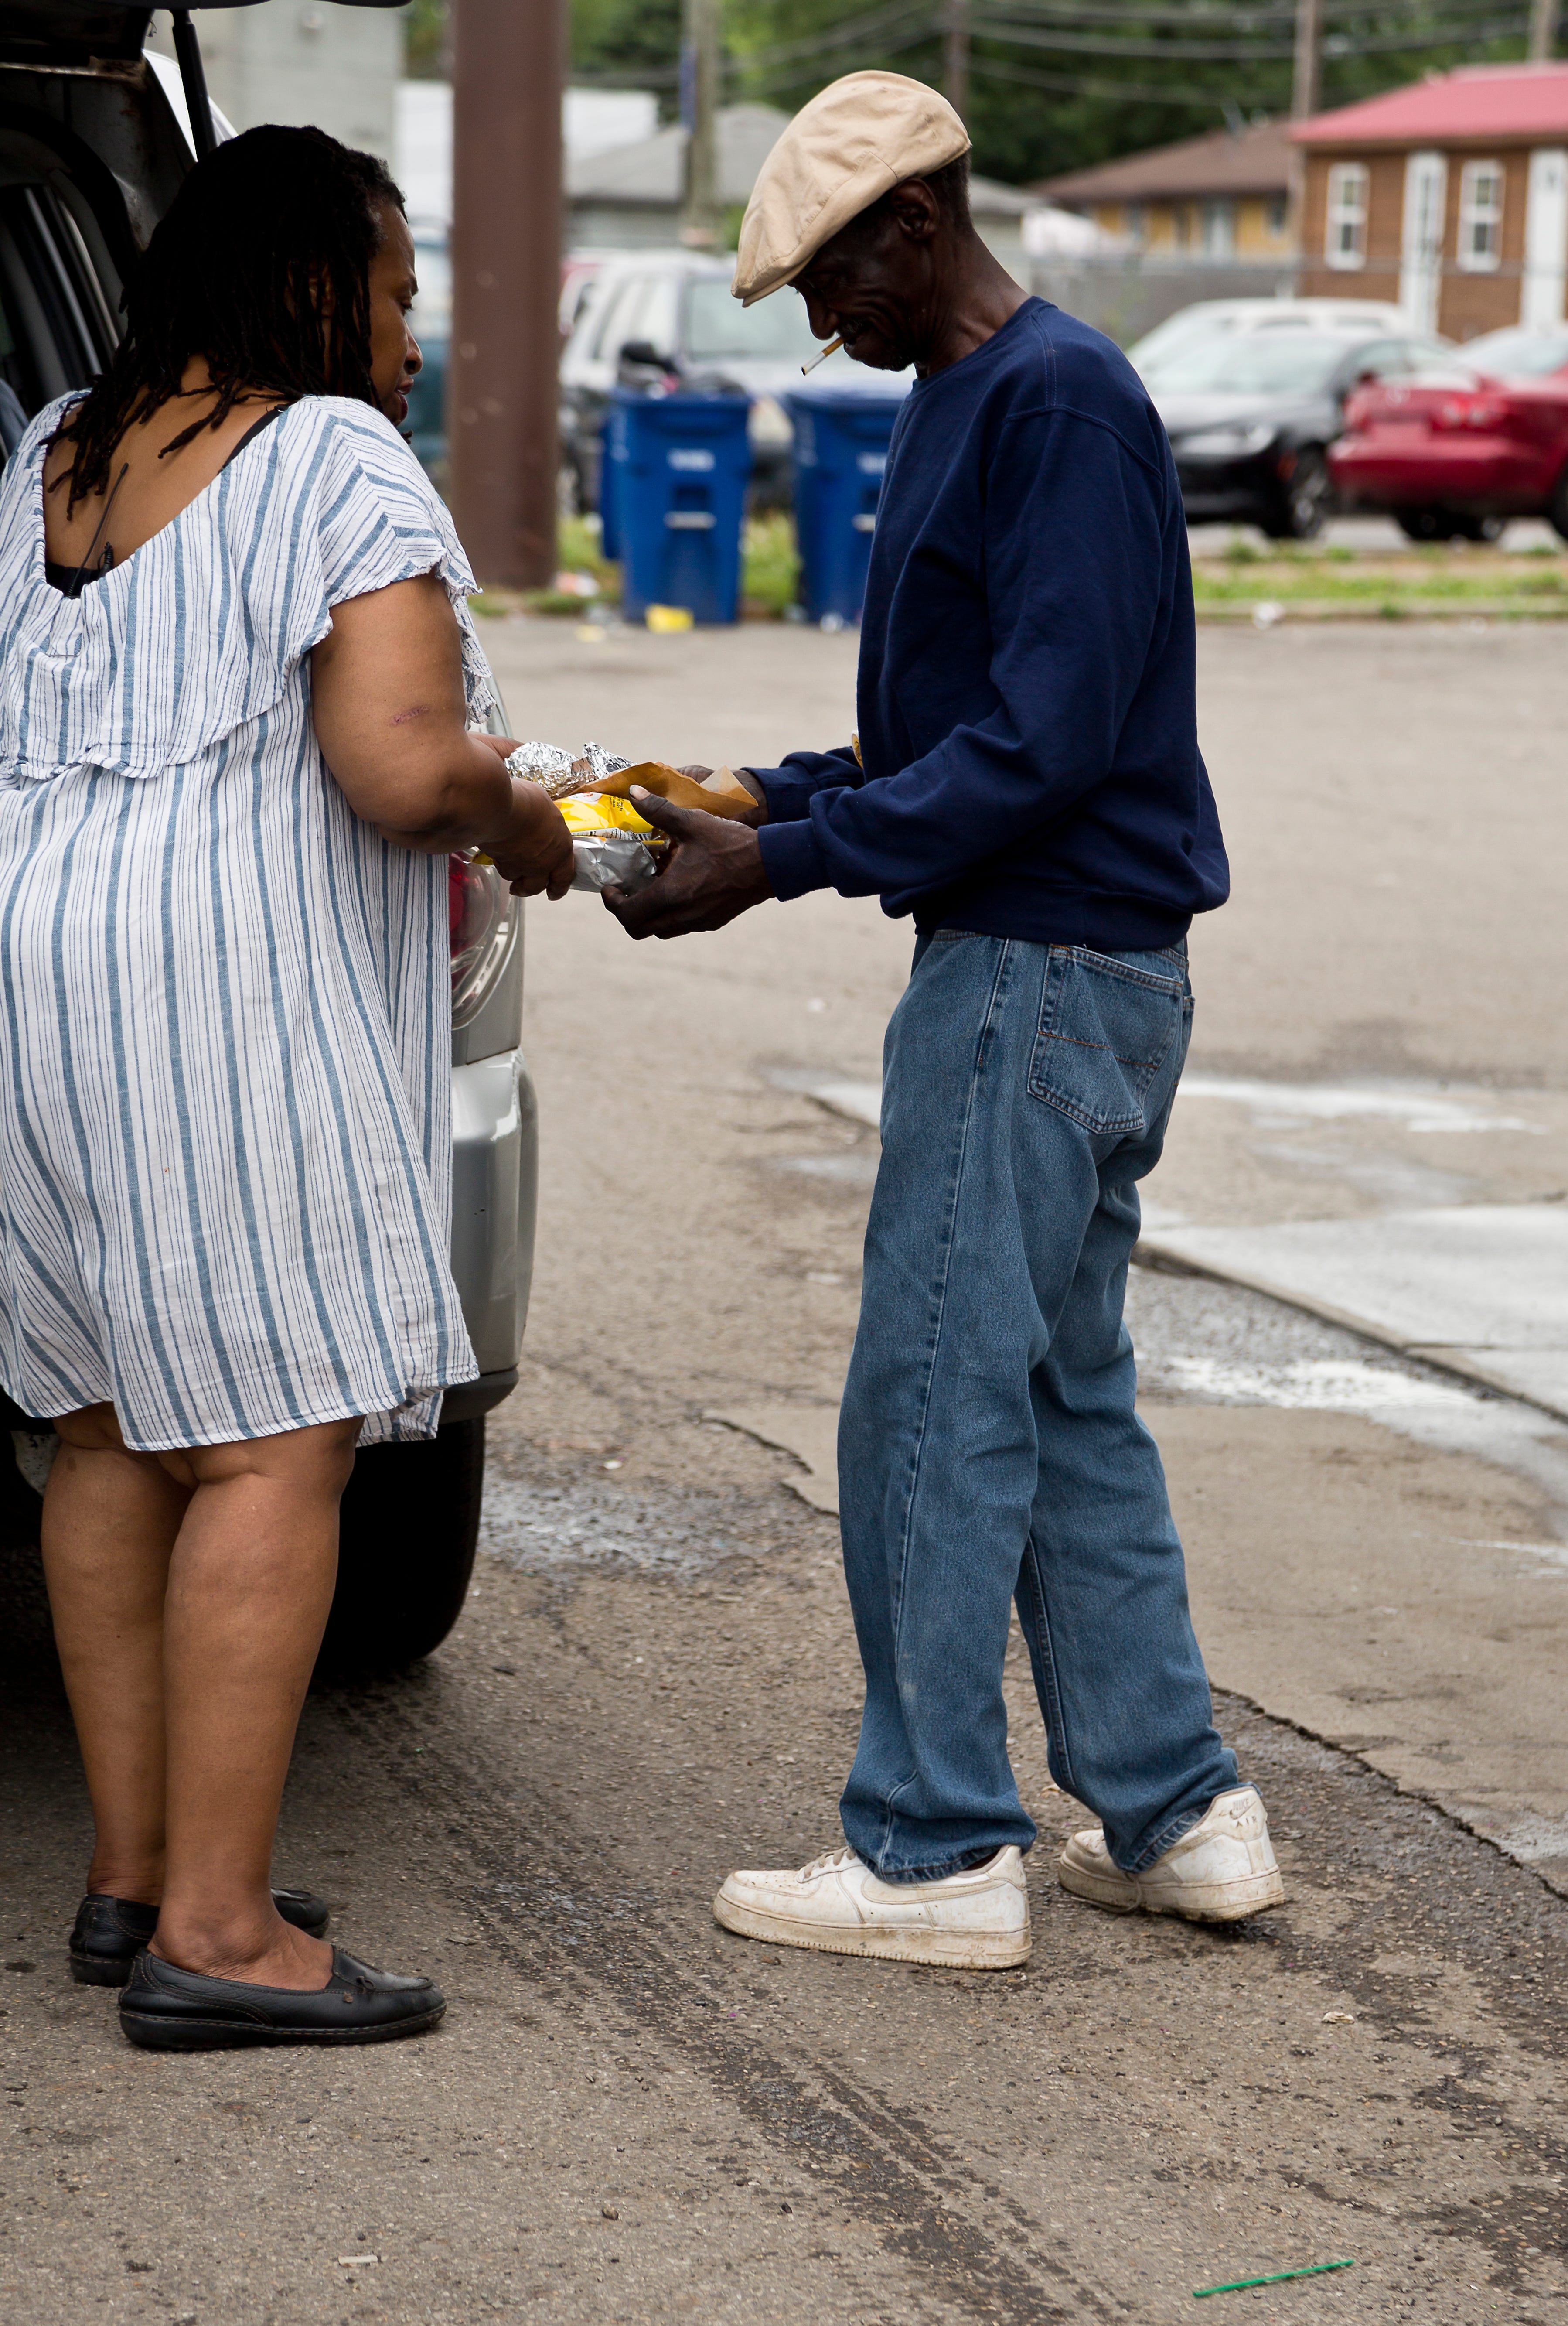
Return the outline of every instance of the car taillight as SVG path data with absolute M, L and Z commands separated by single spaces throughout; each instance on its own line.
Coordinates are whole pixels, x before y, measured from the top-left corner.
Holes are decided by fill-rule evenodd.
M 478 1013 L 491 991 L 510 950 L 519 903 L 493 867 L 455 853 L 449 858 L 449 899 L 452 1023 L 455 1028 L 467 1025 Z
M 1474 396 L 1451 396 L 1440 403 L 1432 415 L 1433 426 L 1443 430 L 1496 429 L 1507 417 L 1508 405 L 1496 398 Z

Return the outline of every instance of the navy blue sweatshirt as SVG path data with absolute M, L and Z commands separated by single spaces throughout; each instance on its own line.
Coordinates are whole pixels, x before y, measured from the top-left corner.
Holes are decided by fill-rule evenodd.
M 1223 904 L 1229 886 L 1225 851 L 1196 733 L 1193 607 L 1183 501 L 1165 433 L 1137 375 L 1109 339 L 1033 297 L 987 343 L 913 387 L 894 430 L 871 555 L 862 625 L 858 690 L 859 751 L 793 752 L 779 768 L 758 768 L 770 817 L 758 834 L 771 885 L 783 899 L 829 885 L 846 895 L 879 894 L 891 916 L 914 915 L 919 931 L 947 927 L 1107 951 L 1152 949 L 1178 940 L 1194 914 Z

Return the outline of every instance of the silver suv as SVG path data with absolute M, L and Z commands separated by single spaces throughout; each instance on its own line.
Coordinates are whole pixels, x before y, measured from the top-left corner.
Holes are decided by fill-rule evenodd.
M 343 1502 L 339 1581 L 321 1659 L 336 1671 L 387 1668 L 429 1652 L 452 1627 L 466 1596 L 480 1521 L 487 1413 L 515 1388 L 533 1266 L 537 1147 L 534 1093 L 522 1050 L 523 907 L 491 870 L 450 859 L 453 1122 L 452 1263 L 482 1377 L 448 1393 L 436 1439 L 363 1451 Z M 32 411 L 94 377 L 116 345 L 122 279 L 194 161 L 188 126 L 202 105 L 188 46 L 183 88 L 164 60 L 143 55 L 149 11 L 100 0 L 6 0 L 0 11 L 0 449 L 8 455 Z M 49 1428 L 0 1399 L 20 1465 L 0 1467 L 1 1523 L 11 1540 L 36 1540 L 37 1494 Z M 215 136 L 233 134 L 214 113 Z
M 582 300 L 560 365 L 561 459 L 579 510 L 598 508 L 603 424 L 617 385 L 728 388 L 751 398 L 748 424 L 755 499 L 770 504 L 788 501 L 793 474 L 793 428 L 781 399 L 802 382 L 802 366 L 821 353 L 802 300 L 791 294 L 742 309 L 730 294 L 732 262 L 687 252 L 652 250 L 612 255 L 598 271 Z M 827 385 L 886 386 L 883 376 L 868 374 L 840 351 L 815 376 Z

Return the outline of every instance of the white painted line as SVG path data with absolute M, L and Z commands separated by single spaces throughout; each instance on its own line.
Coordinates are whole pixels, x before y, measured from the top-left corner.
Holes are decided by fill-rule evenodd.
M 1436 1135 L 1502 1132 L 1545 1135 L 1545 1126 L 1511 1114 L 1488 1112 L 1482 1093 L 1463 1096 L 1436 1087 L 1406 1084 L 1294 1084 L 1188 1073 L 1180 1083 L 1179 1098 L 1231 1103 L 1248 1108 L 1258 1121 L 1277 1127 L 1315 1121 L 1372 1119 L 1397 1121 L 1413 1132 Z M 795 1091 L 846 1118 L 879 1128 L 881 1098 L 880 1083 L 831 1075 L 807 1069 L 775 1069 L 766 1076 L 775 1087 Z
M 1479 1093 L 1474 1103 L 1435 1087 L 1369 1082 L 1343 1084 L 1280 1083 L 1187 1073 L 1179 1085 L 1179 1098 L 1219 1101 L 1245 1106 L 1261 1121 L 1279 1125 L 1303 1121 L 1371 1118 L 1402 1121 L 1412 1132 L 1444 1134 L 1504 1131 L 1543 1135 L 1545 1127 L 1515 1116 L 1485 1112 Z
M 794 1092 L 810 1098 L 840 1116 L 880 1130 L 881 1087 L 879 1081 L 862 1081 L 807 1069 L 768 1069 L 765 1078 L 775 1088 Z

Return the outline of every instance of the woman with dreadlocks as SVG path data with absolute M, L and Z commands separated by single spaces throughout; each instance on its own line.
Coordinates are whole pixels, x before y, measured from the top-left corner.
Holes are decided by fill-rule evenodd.
M 398 192 L 380 163 L 311 129 L 260 128 L 219 147 L 188 176 L 127 291 L 125 341 L 95 386 L 38 414 L 0 484 L 0 1382 L 24 1412 L 54 1419 L 61 1443 L 44 1496 L 43 1546 L 54 1624 L 94 1807 L 97 1840 L 70 1956 L 78 1978 L 125 1986 L 121 2020 L 132 2041 L 166 2048 L 382 2038 L 433 2024 L 444 2004 L 430 1981 L 377 1972 L 324 1943 L 321 1901 L 269 1886 L 274 1831 L 297 1719 L 334 1588 L 339 1500 L 359 1443 L 432 1434 L 443 1389 L 477 1372 L 450 1272 L 447 852 L 480 845 L 521 893 L 563 893 L 573 868 L 567 829 L 542 791 L 507 777 L 498 744 L 468 731 L 490 700 L 465 602 L 473 582 L 444 510 L 395 431 L 420 356 L 407 327 L 414 256 Z

